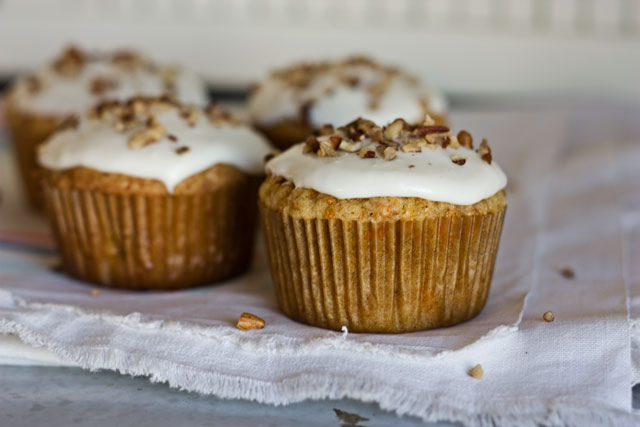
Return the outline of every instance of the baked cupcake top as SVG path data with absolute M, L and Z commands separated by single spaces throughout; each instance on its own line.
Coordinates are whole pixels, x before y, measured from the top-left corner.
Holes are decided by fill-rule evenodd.
M 39 147 L 38 160 L 41 165 L 52 170 L 63 170 L 78 167 L 85 167 L 104 172 L 161 180 L 170 193 L 182 181 L 216 164 L 230 164 L 249 174 L 260 175 L 264 173 L 264 158 L 271 150 L 265 139 L 247 126 L 241 124 L 223 109 L 215 105 L 203 109 L 182 104 L 168 97 L 136 97 L 126 101 L 110 101 L 94 106 L 82 120 L 71 118 L 64 123 L 59 131 Z
M 294 65 L 274 72 L 256 87 L 250 98 L 248 109 L 254 123 L 261 125 L 269 125 L 284 119 L 300 120 L 314 127 L 319 127 L 325 124 L 342 125 L 356 117 L 366 117 L 383 126 L 399 116 L 412 123 L 421 121 L 427 113 L 442 114 L 446 111 L 446 101 L 441 96 L 421 88 L 416 80 L 395 68 L 383 66 L 367 58 L 354 57 L 339 62 L 324 62 Z
M 483 139 L 476 149 L 471 135 L 464 130 L 453 136 L 447 126 L 436 126 L 429 117 L 420 125 L 410 125 L 401 118 L 384 127 L 379 127 L 369 120 L 359 119 L 335 130 L 332 126 L 324 126 L 317 136 L 311 136 L 303 143 L 297 144 L 268 162 L 266 168 L 268 173 L 286 178 L 298 187 L 309 188 L 341 199 L 379 197 L 414 197 L 460 205 L 471 205 L 495 194 L 506 186 L 507 179 L 504 173 L 494 160 L 488 142 Z
M 196 75 L 176 67 L 156 64 L 137 52 L 124 50 L 107 53 L 89 53 L 74 47 L 69 47 L 49 64 L 33 74 L 17 81 L 13 93 L 13 98 L 22 110 L 40 114 L 63 115 L 71 113 L 81 113 L 102 100 L 111 99 L 123 100 L 138 95 L 152 96 L 171 95 L 186 103 L 205 105 L 207 101 L 205 84 Z

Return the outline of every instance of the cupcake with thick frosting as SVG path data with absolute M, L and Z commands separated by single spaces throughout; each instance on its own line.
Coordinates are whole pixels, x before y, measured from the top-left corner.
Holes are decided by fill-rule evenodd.
M 106 53 L 86 52 L 71 46 L 48 65 L 28 76 L 18 79 L 10 91 L 6 101 L 7 124 L 16 150 L 17 156 L 30 201 L 37 207 L 41 204 L 41 197 L 34 171 L 37 171 L 36 147 L 51 135 L 59 124 L 70 116 L 84 114 L 92 105 L 105 100 L 124 100 L 136 95 L 153 96 L 169 95 L 186 103 L 206 105 L 206 88 L 202 80 L 193 74 L 177 67 L 156 64 L 139 53 L 125 50 Z
M 311 325 L 338 330 L 345 325 L 350 331 L 373 332 L 406 332 L 452 325 L 470 319 L 480 312 L 487 298 L 506 206 L 505 194 L 506 176 L 494 160 L 486 139 L 475 147 L 471 135 L 464 130 L 453 136 L 448 128 L 428 120 L 420 125 L 411 125 L 399 118 L 383 128 L 367 120 L 359 119 L 335 130 L 327 126 L 322 133 L 292 147 L 266 164 L 268 178 L 260 188 L 259 201 L 272 274 L 280 308 L 291 318 Z
M 301 64 L 275 71 L 254 89 L 250 97 L 248 110 L 253 123 L 277 146 L 284 149 L 301 140 L 324 125 L 342 126 L 356 117 L 366 117 L 380 125 L 386 125 L 398 117 L 403 117 L 411 123 L 420 123 L 428 113 L 439 123 L 443 123 L 446 110 L 446 102 L 442 96 L 421 86 L 416 79 L 395 68 L 381 65 L 367 58 L 354 57 L 342 61 Z
M 134 289 L 160 289 L 181 288 L 215 282 L 242 272 L 249 266 L 255 225 L 257 189 L 264 173 L 263 162 L 270 149 L 264 138 L 215 105 L 204 109 L 184 105 L 168 97 L 153 98 L 137 97 L 125 102 L 111 101 L 97 105 L 79 120 L 68 120 L 61 130 L 40 146 L 38 155 L 44 198 L 56 241 L 62 257 L 63 270 L 74 277 L 107 286 Z

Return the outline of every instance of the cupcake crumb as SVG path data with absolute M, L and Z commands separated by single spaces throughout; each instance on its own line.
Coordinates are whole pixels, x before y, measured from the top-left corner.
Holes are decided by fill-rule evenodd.
M 479 363 L 472 368 L 468 371 L 468 375 L 474 378 L 479 380 L 483 378 L 484 372 L 483 368 Z
M 260 329 L 264 328 L 266 322 L 261 318 L 257 316 L 247 312 L 243 312 L 239 318 L 237 322 L 236 327 L 241 330 L 245 330 Z
M 188 146 L 182 146 L 175 149 L 176 154 L 181 155 L 186 153 L 191 150 L 190 149 Z
M 561 269 L 560 268 L 559 272 L 564 278 L 568 279 L 572 279 L 575 277 L 575 273 L 573 269 L 569 267 L 565 267 Z
M 411 168 L 415 168 L 415 165 L 412 164 L 407 167 Z
M 550 311 L 546 311 L 543 315 L 543 320 L 547 322 L 553 322 L 555 318 L 553 313 Z
M 168 134 L 167 137 L 171 142 L 176 142 L 178 141 L 178 137 L 176 135 L 172 134 Z

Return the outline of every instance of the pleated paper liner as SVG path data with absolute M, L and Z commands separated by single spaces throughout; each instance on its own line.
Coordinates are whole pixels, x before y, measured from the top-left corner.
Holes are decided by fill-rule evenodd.
M 61 120 L 57 117 L 36 115 L 25 112 L 14 106 L 12 100 L 8 99 L 4 102 L 7 127 L 13 144 L 21 176 L 30 204 L 38 210 L 43 210 L 42 192 L 38 178 L 37 149 L 41 143 L 54 133 Z
M 59 187 L 51 180 L 44 180 L 44 195 L 55 239 L 62 258 L 63 271 L 79 279 L 111 287 L 131 289 L 173 289 L 190 287 L 219 281 L 243 272 L 250 265 L 257 213 L 256 198 L 260 178 L 252 178 L 243 182 L 224 186 L 208 193 L 175 195 L 169 194 L 145 195 L 111 193 L 93 190 Z
M 475 317 L 483 309 L 489 290 L 506 207 L 494 213 L 431 218 L 412 221 L 403 220 L 379 222 L 333 219 L 307 219 L 295 218 L 260 203 L 261 215 L 277 299 L 282 310 L 289 317 L 300 322 L 324 328 L 338 330 L 345 325 L 350 331 L 396 333 L 414 331 L 453 325 Z

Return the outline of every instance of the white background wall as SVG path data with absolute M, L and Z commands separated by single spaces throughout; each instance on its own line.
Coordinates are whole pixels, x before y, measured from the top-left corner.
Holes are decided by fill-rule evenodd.
M 274 66 L 296 60 L 359 53 L 366 53 L 404 66 L 451 94 L 504 96 L 533 95 L 571 95 L 621 98 L 632 102 L 640 100 L 640 0 L 149 0 L 0 0 L 0 74 L 10 74 L 45 61 L 65 43 L 75 41 L 85 46 L 106 47 L 132 45 L 146 50 L 157 58 L 182 62 L 200 72 L 218 87 L 243 87 Z

